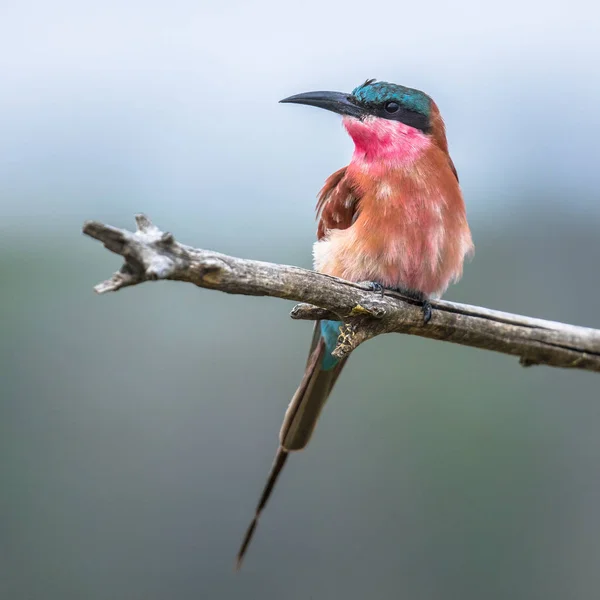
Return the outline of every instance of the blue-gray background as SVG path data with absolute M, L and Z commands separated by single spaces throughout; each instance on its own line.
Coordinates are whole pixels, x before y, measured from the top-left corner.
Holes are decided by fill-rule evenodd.
M 134 212 L 143 211 L 184 242 L 241 256 L 310 266 L 315 195 L 326 177 L 349 160 L 351 144 L 334 115 L 303 107 L 277 105 L 284 95 L 316 89 L 349 90 L 370 76 L 424 89 L 436 99 L 447 122 L 452 154 L 460 174 L 477 251 L 460 284 L 449 291 L 447 298 L 598 328 L 600 236 L 598 9 L 588 2 L 448 2 L 408 3 L 231 1 L 99 2 L 2 0 L 0 10 L 0 598 L 8 600 L 139 600 L 215 598 L 306 599 L 352 598 L 586 600 L 600 595 L 600 397 L 598 375 L 538 368 L 521 369 L 514 358 L 397 335 L 379 339 L 358 350 L 329 403 L 309 449 L 292 460 L 272 500 L 241 574 L 232 573 L 233 557 L 269 468 L 284 410 L 301 376 L 312 325 L 289 320 L 290 305 L 278 300 L 231 297 L 175 283 L 149 284 L 110 296 L 95 297 L 91 287 L 117 269 L 121 262 L 79 232 L 85 218 L 132 228 Z

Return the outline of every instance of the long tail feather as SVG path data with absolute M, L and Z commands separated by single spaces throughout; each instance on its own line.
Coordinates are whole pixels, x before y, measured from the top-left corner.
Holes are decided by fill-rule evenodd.
M 326 350 L 326 345 L 321 335 L 320 323 L 316 322 L 312 344 L 303 378 L 287 409 L 280 433 L 280 445 L 275 456 L 274 462 L 256 508 L 255 515 L 247 530 L 237 555 L 236 568 L 240 568 L 245 554 L 254 534 L 261 514 L 285 465 L 289 452 L 301 450 L 306 446 L 312 434 L 321 411 L 345 363 L 345 359 L 336 364 L 332 369 L 323 370 L 322 363 Z
M 236 565 L 236 569 L 240 568 L 246 551 L 255 531 L 260 515 L 266 504 L 271 494 L 278 477 L 284 466 L 289 453 L 280 447 L 277 452 L 267 481 L 262 493 L 256 509 L 255 515 L 247 530 L 237 555 Z

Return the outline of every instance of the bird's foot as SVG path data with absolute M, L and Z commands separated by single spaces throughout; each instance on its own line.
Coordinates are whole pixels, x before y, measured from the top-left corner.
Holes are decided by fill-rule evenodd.
M 384 288 L 379 282 L 373 281 L 366 281 L 362 283 L 370 288 L 371 291 L 378 292 L 383 297 L 386 289 L 396 292 L 421 304 L 423 315 L 423 324 L 427 325 L 432 317 L 432 306 L 426 295 L 422 292 L 401 287 L 396 287 Z
M 423 300 L 422 303 L 423 320 L 423 324 L 426 325 L 430 320 L 432 316 L 432 306 L 429 300 Z
M 417 301 L 421 303 L 422 310 L 423 314 L 423 324 L 425 325 L 431 320 L 432 314 L 432 306 L 429 300 L 426 295 L 422 292 L 415 290 L 408 289 L 408 288 L 397 287 L 395 288 L 390 288 L 402 295 Z
M 380 283 L 373 281 L 368 281 L 364 283 L 367 285 L 371 291 L 378 292 L 383 298 L 384 294 L 384 288 Z

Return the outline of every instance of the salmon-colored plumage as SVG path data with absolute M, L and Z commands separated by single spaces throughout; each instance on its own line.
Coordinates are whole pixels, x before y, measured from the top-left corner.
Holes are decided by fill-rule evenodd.
M 318 241 L 314 246 L 315 268 L 319 271 L 353 281 L 375 281 L 386 287 L 398 287 L 420 292 L 429 297 L 440 296 L 451 282 L 460 278 L 464 259 L 473 249 L 464 203 L 453 164 L 448 154 L 445 129 L 437 107 L 433 107 L 432 134 L 426 134 L 397 121 L 344 117 L 344 125 L 355 142 L 355 151 L 349 166 L 338 171 L 329 178 L 320 194 L 317 208 L 319 216 Z

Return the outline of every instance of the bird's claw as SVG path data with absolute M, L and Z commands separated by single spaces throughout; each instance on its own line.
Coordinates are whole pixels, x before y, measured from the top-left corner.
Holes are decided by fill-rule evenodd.
M 432 317 L 432 305 L 425 295 L 421 292 L 416 291 L 399 287 L 387 288 L 397 292 L 421 303 L 423 318 L 423 324 L 427 325 Z M 368 281 L 363 283 L 365 283 L 371 291 L 378 292 L 383 298 L 385 288 L 379 283 L 375 281 Z
M 424 300 L 422 304 L 423 320 L 423 324 L 426 325 L 430 320 L 432 316 L 432 306 L 429 300 Z
M 393 289 L 402 295 L 422 303 L 421 304 L 423 316 L 423 324 L 426 325 L 430 320 L 432 316 L 432 306 L 426 295 L 421 292 L 409 289 L 407 289 L 400 287 L 398 287 Z
M 384 290 L 383 286 L 379 283 L 374 281 L 371 281 L 366 283 L 369 287 L 371 291 L 378 292 L 383 298 L 384 294 Z

